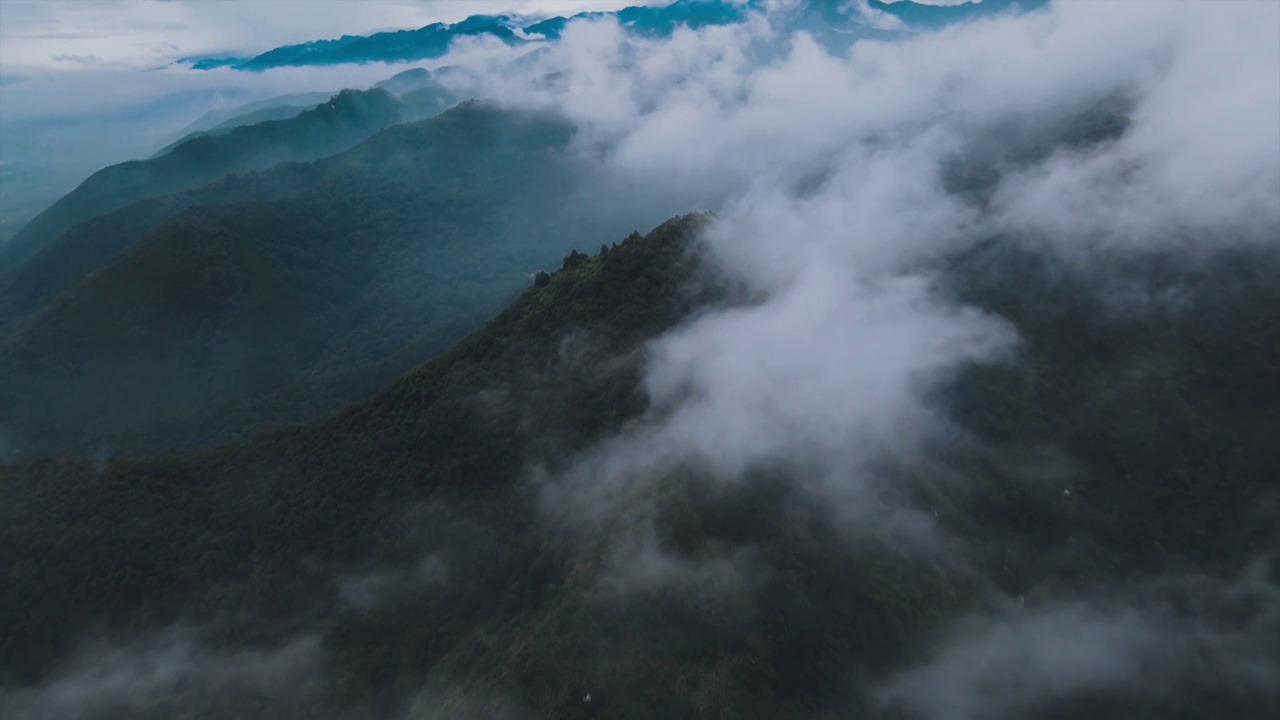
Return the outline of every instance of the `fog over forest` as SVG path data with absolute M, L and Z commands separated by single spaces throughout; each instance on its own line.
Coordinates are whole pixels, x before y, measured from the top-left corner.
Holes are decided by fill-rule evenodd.
M 99 3 L 12 3 L 0 96 L 0 526 L 0 703 L 13 718 L 341 718 L 345 719 L 740 718 L 943 720 L 1280 717 L 1280 471 L 1280 235 L 1280 4 L 1248 0 L 1174 0 L 1158 3 L 753 0 L 314 3 L 126 2 L 108 19 Z M 183 44 L 167 50 L 153 8 Z M 71 60 L 66 38 L 84 38 L 86 52 Z

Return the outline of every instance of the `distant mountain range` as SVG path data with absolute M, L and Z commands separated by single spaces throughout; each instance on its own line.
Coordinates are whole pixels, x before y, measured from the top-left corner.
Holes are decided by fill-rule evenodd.
M 647 220 L 644 203 L 600 217 L 590 196 L 577 191 L 595 183 L 590 165 L 564 151 L 576 129 L 567 122 L 467 101 L 435 118 L 374 130 L 372 124 L 327 126 L 324 119 L 343 112 L 394 122 L 403 106 L 384 88 L 346 92 L 292 120 L 270 121 L 188 141 L 160 158 L 108 168 L 59 203 L 35 228 L 70 225 L 14 270 L 0 275 L 0 427 L 11 426 L 11 441 L 25 453 L 83 454 L 97 447 L 142 450 L 206 444 L 317 416 L 372 393 L 405 370 L 433 356 L 476 327 L 530 280 L 527 275 L 600 237 L 623 233 Z M 1126 128 L 1125 103 L 1113 99 L 1034 132 L 1005 132 L 963 152 L 943 174 L 952 193 L 981 205 L 1003 174 L 1048 156 L 1057 145 L 1085 147 L 1117 136 Z M 227 169 L 285 153 L 309 131 L 315 136 L 298 150 L 373 134 L 352 149 L 312 162 L 287 162 L 256 171 Z M 413 71 L 388 83 L 405 88 L 424 76 Z M 86 401 L 100 409 L 85 415 Z
M 75 226 L 0 281 L 0 425 L 15 428 L 21 448 L 77 455 L 92 447 L 133 448 L 195 444 L 314 416 L 370 394 L 407 369 L 432 357 L 484 321 L 529 282 L 528 272 L 557 264 L 565 253 L 601 235 L 590 208 L 563 201 L 585 177 L 564 150 L 575 128 L 563 120 L 501 110 L 473 101 L 432 119 L 388 127 L 351 150 L 311 163 L 288 162 L 260 172 L 233 174 L 203 187 L 136 202 Z M 104 180 L 103 192 L 112 198 L 129 189 Z M 390 93 L 377 89 L 360 97 L 386 103 Z M 624 233 L 628 221 L 618 219 L 612 234 Z M 355 93 L 343 93 L 332 106 L 351 101 Z M 86 401 L 100 409 L 84 415 Z
M 574 129 L 544 120 L 540 130 L 481 104 L 464 104 L 437 121 L 419 122 L 458 102 L 443 80 L 453 68 L 413 68 L 389 77 L 368 90 L 344 90 L 317 105 L 315 95 L 288 95 L 206 115 L 153 157 L 103 168 L 31 221 L 0 252 L 0 406 L 0 426 L 18 427 L 16 441 L 25 451 L 82 454 L 97 446 L 138 449 L 196 445 L 316 416 L 373 392 L 399 373 L 436 354 L 494 311 L 537 269 L 595 237 L 623 233 L 648 218 L 642 209 L 604 223 L 590 218 L 589 203 L 565 201 L 574 186 L 591 182 L 559 152 Z M 459 24 L 281 49 L 242 69 L 292 62 L 301 47 L 317 48 L 306 62 L 377 56 L 383 59 L 434 46 L 415 42 L 434 33 L 481 33 L 514 21 L 504 17 L 477 16 Z M 661 8 L 630 8 L 611 14 L 640 33 L 666 33 L 681 24 L 696 26 L 730 22 L 753 5 L 683 0 Z M 1011 2 L 991 1 L 942 9 L 900 2 L 883 7 L 919 23 L 1008 9 Z M 960 165 L 949 181 L 977 199 L 1004 161 L 972 157 Z M 501 35 L 520 43 L 528 36 L 558 37 L 568 20 L 553 17 Z M 832 3 L 797 6 L 792 20 L 821 28 L 825 17 L 844 18 Z M 109 409 L 80 420 L 89 400 Z M 524 226 L 539 227 L 534 236 L 516 238 Z M 1100 116 L 1113 117 L 1123 109 L 1106 108 Z
M 199 70 L 227 67 L 244 71 L 258 71 L 279 67 L 354 63 L 419 61 L 444 56 L 454 41 L 466 37 L 492 37 L 512 46 L 558 38 L 570 20 L 613 17 L 636 35 L 664 36 L 683 26 L 694 28 L 735 23 L 763 4 L 760 0 L 733 2 L 726 0 L 679 0 L 668 5 L 632 7 L 610 12 L 585 12 L 566 17 L 558 16 L 539 19 L 501 15 L 475 15 L 457 23 L 434 23 L 417 29 L 377 33 L 365 36 L 352 35 L 278 47 L 251 57 L 189 57 L 179 61 Z M 866 8 L 896 18 L 906 30 L 936 29 L 952 23 L 1010 11 L 1025 11 L 1044 6 L 1049 0 L 983 0 L 944 7 L 902 0 L 889 3 L 869 0 Z M 798 27 L 820 31 L 838 28 L 845 32 L 863 31 L 873 35 L 886 29 L 868 26 L 840 2 L 813 0 L 799 5 L 791 16 Z
M 70 193 L 36 216 L 0 249 L 0 288 L 6 287 L 4 272 L 39 252 L 46 244 L 80 223 L 141 200 L 195 188 L 230 174 L 264 169 L 283 162 L 313 160 L 342 151 L 394 124 L 422 119 L 441 112 L 455 101 L 439 89 L 424 86 L 397 97 L 385 89 L 343 90 L 325 102 L 310 107 L 270 106 L 230 118 L 210 129 L 187 135 L 150 158 L 112 165 L 93 174 Z M 0 319 L 6 314 L 0 301 Z

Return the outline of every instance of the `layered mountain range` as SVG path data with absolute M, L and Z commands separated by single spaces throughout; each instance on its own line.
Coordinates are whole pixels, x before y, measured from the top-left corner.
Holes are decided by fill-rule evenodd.
M 1213 53 L 1170 55 L 1187 32 L 1153 43 L 1128 75 L 1090 54 L 1060 78 L 1037 53 L 1089 46 L 1077 6 L 1016 25 L 1015 4 L 681 2 L 612 12 L 621 24 L 556 55 L 562 30 L 603 13 L 531 21 L 504 16 L 278 48 L 254 57 L 194 63 L 240 69 L 445 58 L 457 37 L 491 37 L 520 48 L 492 64 L 409 67 L 366 89 L 288 95 L 204 114 L 150 157 L 102 168 L 0 246 L 0 715 L 26 719 L 498 720 L 571 718 L 981 720 L 1272 718 L 1280 715 L 1280 452 L 1280 253 L 1280 178 L 1255 159 L 1280 148 L 1265 129 L 1239 125 L 1249 151 L 1182 155 L 1195 107 L 1163 125 L 1169 94 L 1188 94 Z M 734 38 L 718 30 L 760 9 L 780 24 Z M 884 22 L 851 34 L 833 51 L 816 29 L 840 36 L 854 10 Z M 922 48 L 974 61 L 939 70 L 911 64 Z M 999 33 L 1022 33 L 1004 54 L 982 55 Z
M 435 23 L 413 30 L 377 33 L 365 36 L 351 36 L 278 47 L 251 57 L 207 57 L 182 60 L 194 69 L 231 68 L 244 71 L 257 71 L 280 67 L 351 63 L 416 61 L 442 57 L 456 40 L 467 38 L 491 38 L 512 46 L 558 39 L 565 26 L 572 21 L 611 17 L 637 35 L 663 37 L 682 27 L 694 29 L 737 22 L 766 3 L 761 0 L 679 0 L 670 4 L 630 7 L 615 11 L 588 11 L 565 17 L 535 18 L 477 15 L 456 23 Z M 983 0 L 945 5 L 900 0 L 896 2 L 868 1 L 867 8 L 895 20 L 895 30 L 933 29 L 955 22 L 978 19 L 1006 12 L 1029 10 L 1044 6 L 1048 0 Z M 819 32 L 842 27 L 846 33 L 861 29 L 876 34 L 835 2 L 798 3 L 793 21 L 796 27 Z

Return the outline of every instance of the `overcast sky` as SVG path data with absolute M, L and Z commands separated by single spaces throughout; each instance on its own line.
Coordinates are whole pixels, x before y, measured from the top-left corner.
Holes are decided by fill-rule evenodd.
M 281 45 L 352 34 L 420 27 L 436 21 L 453 22 L 475 14 L 519 13 L 557 15 L 589 10 L 609 10 L 633 5 L 664 4 L 663 0 L 5 0 L 0 3 L 0 72 L 8 76 L 38 69 L 74 69 L 88 65 L 154 66 L 183 56 L 225 52 L 255 54 Z
M 282 45 L 353 34 L 420 27 L 437 21 L 454 22 L 475 14 L 565 15 L 586 10 L 608 10 L 637 5 L 664 5 L 672 0 L 3 0 L 0 4 L 0 75 L 21 75 L 37 69 L 76 69 L 87 66 L 150 67 L 184 56 L 214 53 L 255 54 Z M 932 4 L 955 4 L 966 0 L 916 0 Z

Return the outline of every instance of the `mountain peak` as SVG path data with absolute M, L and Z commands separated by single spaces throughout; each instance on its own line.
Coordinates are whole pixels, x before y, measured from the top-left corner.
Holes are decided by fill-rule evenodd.
M 524 17 L 479 14 L 453 23 L 436 22 L 419 28 L 374 33 L 366 36 L 349 35 L 278 47 L 249 58 L 237 57 L 184 58 L 181 63 L 190 62 L 193 69 L 202 70 L 224 67 L 248 71 L 258 71 L 278 67 L 380 62 L 411 62 L 441 57 L 448 52 L 455 38 L 488 35 L 512 47 L 558 39 L 568 23 L 574 20 L 613 17 L 631 33 L 648 36 L 667 36 L 680 27 L 698 28 L 740 22 L 750 12 L 765 9 L 762 0 L 678 0 L 669 4 L 633 6 L 614 11 L 589 10 L 568 16 Z M 907 30 L 935 29 L 951 23 L 1006 12 L 1026 11 L 1045 6 L 1049 0 L 987 0 L 943 6 L 901 0 L 897 2 L 868 1 L 867 10 L 898 19 Z M 847 23 L 851 29 L 837 32 L 870 31 L 859 12 L 850 12 L 847 5 L 823 0 L 799 3 L 797 16 L 809 16 L 805 22 L 824 32 L 833 31 L 832 23 Z

